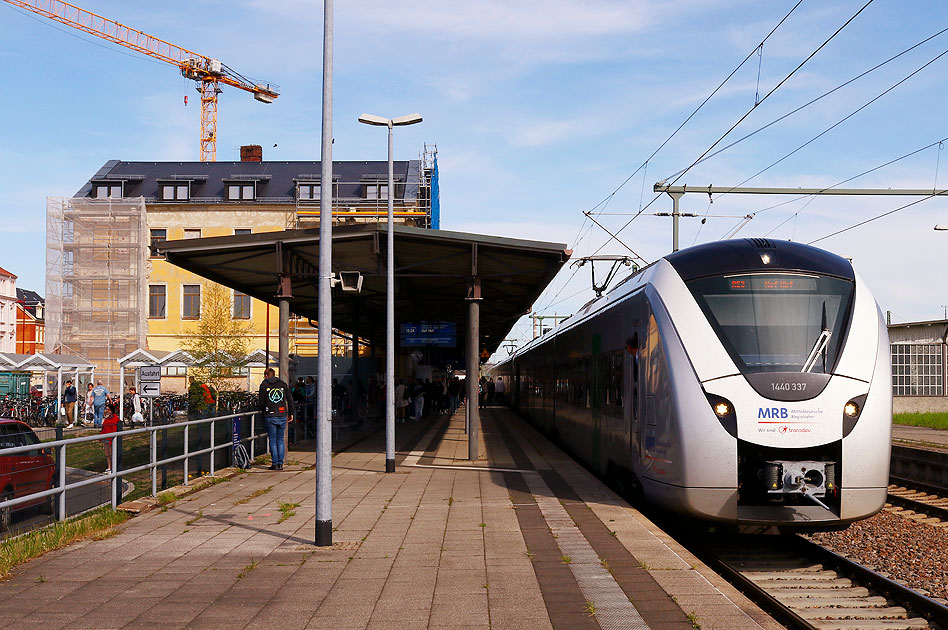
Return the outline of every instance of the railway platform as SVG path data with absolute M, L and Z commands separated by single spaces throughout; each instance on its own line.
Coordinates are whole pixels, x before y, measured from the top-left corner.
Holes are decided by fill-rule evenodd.
M 333 456 L 333 548 L 313 547 L 315 527 L 315 455 L 310 449 L 290 451 L 283 472 L 256 468 L 129 521 L 110 539 L 82 542 L 27 563 L 0 585 L 0 616 L 10 628 L 104 628 L 299 629 L 553 629 L 616 628 L 687 629 L 691 628 L 774 629 L 782 627 L 528 425 L 503 407 L 482 408 L 481 461 L 468 462 L 463 412 L 427 421 L 398 424 L 397 472 L 386 475 L 382 431 Z
M 894 444 L 900 443 L 913 446 L 922 445 L 942 449 L 948 449 L 948 431 L 944 430 L 922 427 L 899 425 L 893 425 L 892 435 Z

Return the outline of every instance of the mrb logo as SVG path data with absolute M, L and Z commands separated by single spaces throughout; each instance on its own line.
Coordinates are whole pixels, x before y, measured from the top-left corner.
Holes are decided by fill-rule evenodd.
M 788 408 L 783 408 L 772 407 L 770 408 L 759 408 L 758 419 L 784 419 L 788 418 Z

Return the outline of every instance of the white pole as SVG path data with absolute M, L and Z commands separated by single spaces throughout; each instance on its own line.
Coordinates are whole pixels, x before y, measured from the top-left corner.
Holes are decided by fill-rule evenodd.
M 331 312 L 332 246 L 332 199 L 333 195 L 332 162 L 333 9 L 333 0 L 324 0 L 323 80 L 321 154 L 321 189 L 319 235 L 318 306 L 318 346 L 317 397 L 316 512 L 315 545 L 332 546 L 331 441 L 331 343 L 332 331 Z

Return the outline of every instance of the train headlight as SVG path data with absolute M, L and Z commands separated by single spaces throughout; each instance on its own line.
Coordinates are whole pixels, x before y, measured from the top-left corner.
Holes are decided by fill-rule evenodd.
M 712 410 L 724 429 L 733 437 L 737 438 L 737 421 L 734 406 L 729 400 L 717 395 L 706 393 L 707 398 Z
M 868 394 L 864 394 L 853 398 L 846 403 L 843 408 L 842 422 L 843 428 L 843 436 L 844 438 L 851 433 L 860 417 L 863 409 L 865 405 Z

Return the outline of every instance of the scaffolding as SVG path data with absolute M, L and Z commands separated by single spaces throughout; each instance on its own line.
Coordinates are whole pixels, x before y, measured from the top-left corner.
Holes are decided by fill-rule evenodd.
M 147 284 L 148 244 L 144 198 L 110 198 L 104 199 L 47 197 L 46 290 L 47 294 L 46 345 L 48 352 L 83 356 L 96 365 L 96 376 L 114 392 L 120 387 L 118 360 L 146 343 Z

